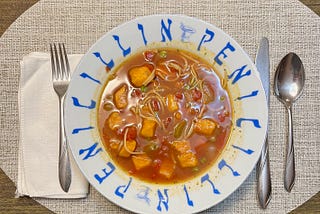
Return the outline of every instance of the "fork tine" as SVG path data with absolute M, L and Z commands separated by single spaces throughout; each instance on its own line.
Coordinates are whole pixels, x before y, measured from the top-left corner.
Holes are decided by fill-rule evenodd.
M 55 59 L 56 71 L 55 69 L 56 79 L 60 79 L 62 77 L 61 72 L 61 61 L 59 59 L 59 55 L 56 44 L 53 44 Z
M 62 46 L 62 44 L 60 43 L 58 43 L 59 55 L 60 61 L 59 59 L 60 63 L 60 75 L 61 75 L 60 77 L 62 80 L 65 79 L 65 72 L 66 74 L 65 67 L 65 63 L 63 55 Z
M 70 80 L 70 68 L 68 59 L 64 43 L 62 43 L 63 54 L 64 56 L 65 70 L 66 68 L 65 72 L 65 76 L 67 80 Z
M 52 76 L 52 80 L 57 79 L 56 72 L 57 74 L 56 69 L 55 55 L 54 50 L 54 44 L 50 44 L 50 50 L 51 60 Z

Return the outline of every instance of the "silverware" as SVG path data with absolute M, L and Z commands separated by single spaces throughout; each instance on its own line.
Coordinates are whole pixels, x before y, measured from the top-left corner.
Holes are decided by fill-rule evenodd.
M 304 86 L 305 80 L 305 71 L 302 62 L 298 56 L 294 53 L 289 53 L 283 58 L 278 66 L 275 74 L 274 83 L 274 88 L 275 94 L 280 101 L 284 104 L 287 110 L 288 116 L 288 140 L 285 170 L 284 175 L 284 184 L 286 191 L 290 192 L 294 184 L 295 176 L 295 169 L 294 152 L 293 137 L 292 114 L 292 106 L 294 102 L 298 99 L 302 92 Z
M 59 45 L 54 44 L 50 44 L 51 61 L 52 73 L 52 77 L 53 87 L 55 91 L 59 98 L 59 178 L 60 184 L 62 188 L 65 192 L 68 192 L 71 182 L 71 173 L 70 162 L 69 158 L 68 149 L 63 120 L 64 120 L 64 99 L 70 80 L 70 69 L 68 60 L 64 44 L 57 44 Z
M 266 135 L 265 142 L 262 149 L 260 158 L 257 165 L 257 178 L 258 184 L 257 189 L 259 202 L 261 207 L 265 209 L 270 201 L 271 197 L 271 185 L 270 168 L 269 157 L 268 140 L 268 136 Z M 269 97 L 270 93 L 269 88 L 270 82 L 269 80 L 270 76 L 269 47 L 268 38 L 263 37 L 260 42 L 260 43 L 256 57 L 256 66 L 260 75 L 267 100 L 268 104 L 269 109 Z

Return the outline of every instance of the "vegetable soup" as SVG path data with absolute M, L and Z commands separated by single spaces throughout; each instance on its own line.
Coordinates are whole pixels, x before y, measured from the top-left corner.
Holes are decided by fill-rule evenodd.
M 135 54 L 122 63 L 108 81 L 102 94 L 99 109 L 99 130 L 105 147 L 114 162 L 130 175 L 148 182 L 157 183 L 175 183 L 191 179 L 208 169 L 215 161 L 226 145 L 231 131 L 232 121 L 232 110 L 226 86 L 226 81 L 220 78 L 209 63 L 195 55 L 182 50 L 164 48 L 166 49 L 152 49 Z

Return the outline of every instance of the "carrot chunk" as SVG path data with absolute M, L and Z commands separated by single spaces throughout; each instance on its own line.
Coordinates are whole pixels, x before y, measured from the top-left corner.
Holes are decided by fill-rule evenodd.
M 152 161 L 153 160 L 146 155 L 144 154 L 142 155 L 133 155 L 132 158 L 133 163 L 136 169 L 136 170 L 140 170 L 151 165 Z
M 115 92 L 114 97 L 114 102 L 117 108 L 119 109 L 123 109 L 127 107 L 128 103 L 127 95 L 128 93 L 128 88 L 126 84 L 123 85 Z
M 152 73 L 148 67 L 146 66 L 141 66 L 139 67 L 135 67 L 129 70 L 129 78 L 132 85 L 136 87 L 140 87 L 144 85 L 145 81 L 149 78 Z
M 177 156 L 178 159 L 181 166 L 182 167 L 186 168 L 187 167 L 193 167 L 197 166 L 198 162 L 198 161 L 195 154 L 191 151 L 184 153 Z
M 154 136 L 157 123 L 155 121 L 147 119 L 144 119 L 142 123 L 142 129 L 141 127 L 140 135 L 146 138 L 149 138 Z
M 176 156 L 178 160 L 180 165 L 185 168 L 188 167 L 192 167 L 197 166 L 198 162 L 196 155 L 195 155 L 191 149 L 189 142 L 185 141 L 174 141 L 172 144 L 176 152 L 177 152 L 177 156 Z
M 134 140 L 127 140 L 126 143 L 126 148 L 125 148 L 124 144 L 120 150 L 119 155 L 119 156 L 124 157 L 128 157 L 132 154 L 129 152 L 133 152 L 135 150 L 137 142 Z
M 114 131 L 115 130 L 120 126 L 122 122 L 122 118 L 120 116 L 119 112 L 112 112 L 107 119 L 107 123 L 109 128 Z
M 172 145 L 177 152 L 180 153 L 184 153 L 190 151 L 191 149 L 189 142 L 185 141 L 173 141 Z
M 175 96 L 172 94 L 168 94 L 167 99 L 167 106 L 169 111 L 173 112 L 179 109 L 179 107 L 178 103 L 175 99 Z
M 202 119 L 198 120 L 195 124 L 195 132 L 202 135 L 212 135 L 216 127 L 216 123 L 213 121 L 209 119 Z
M 175 163 L 170 159 L 164 159 L 162 162 L 159 170 L 159 174 L 167 178 L 167 179 L 171 178 L 175 169 Z

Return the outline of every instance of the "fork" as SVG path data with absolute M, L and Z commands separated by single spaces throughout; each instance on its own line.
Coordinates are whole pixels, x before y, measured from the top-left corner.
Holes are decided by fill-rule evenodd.
M 68 151 L 67 140 L 65 132 L 63 120 L 64 120 L 64 111 L 63 111 L 65 95 L 70 81 L 70 69 L 65 47 L 63 43 L 57 44 L 50 44 L 51 63 L 52 73 L 52 77 L 53 87 L 55 91 L 59 98 L 59 181 L 62 188 L 65 192 L 68 192 L 70 187 L 71 181 L 71 170 L 69 156 Z

